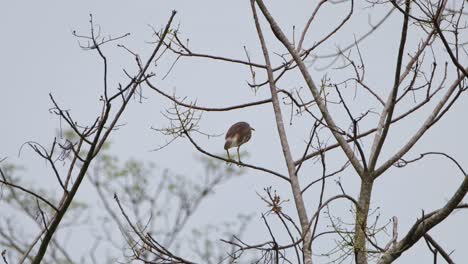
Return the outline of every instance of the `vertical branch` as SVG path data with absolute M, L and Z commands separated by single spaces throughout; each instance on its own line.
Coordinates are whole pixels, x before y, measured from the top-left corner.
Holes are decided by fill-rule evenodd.
M 256 28 L 261 45 L 267 68 L 268 81 L 272 98 L 272 103 L 278 132 L 288 172 L 291 182 L 291 186 L 295 203 L 301 226 L 304 238 L 303 245 L 303 260 L 305 264 L 312 264 L 312 254 L 310 246 L 311 238 L 311 234 L 308 225 L 308 218 L 304 203 L 298 178 L 296 173 L 296 169 L 294 164 L 284 126 L 280 104 L 278 99 L 277 90 L 275 83 L 272 69 L 267 47 L 263 35 L 256 11 L 254 0 L 251 0 L 251 5 Z
M 260 9 L 267 20 L 272 30 L 276 37 L 285 47 L 293 58 L 299 69 L 307 85 L 313 96 L 316 103 L 332 134 L 337 141 L 358 174 L 362 176 L 364 169 L 355 155 L 353 150 L 340 132 L 340 128 L 335 123 L 327 108 L 325 100 L 321 97 L 320 92 L 313 80 L 304 62 L 301 58 L 299 54 L 278 25 L 266 7 L 262 0 L 256 0 L 257 3 Z
M 385 140 L 390 126 L 396 104 L 396 100 L 400 83 L 400 75 L 402 66 L 405 47 L 407 36 L 408 27 L 409 19 L 409 15 L 411 4 L 411 0 L 406 0 L 405 5 L 406 5 L 405 10 L 404 20 L 402 28 L 396 68 L 393 87 L 391 93 L 388 98 L 385 106 L 380 118 L 373 144 L 370 155 L 369 162 L 369 170 L 373 171 Z

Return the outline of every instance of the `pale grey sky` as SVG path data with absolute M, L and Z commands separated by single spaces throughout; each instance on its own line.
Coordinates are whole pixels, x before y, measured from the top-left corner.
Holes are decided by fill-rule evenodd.
M 131 36 L 119 42 L 146 56 L 151 49 L 152 32 L 149 25 L 159 28 L 164 25 L 173 9 L 178 11 L 175 21 L 179 24 L 181 35 L 190 39 L 190 47 L 195 51 L 244 59 L 243 45 L 247 46 L 253 61 L 263 62 L 248 1 L 107 1 L 4 1 L 0 3 L 0 31 L 3 37 L 0 43 L 1 117 L 0 158 L 7 157 L 9 162 L 21 164 L 28 169 L 24 176 L 31 183 L 47 186 L 55 181 L 43 162 L 28 151 L 18 158 L 18 150 L 25 141 L 32 140 L 45 144 L 50 143 L 60 124 L 58 119 L 47 111 L 51 106 L 48 94 L 52 93 L 64 108 L 70 109 L 75 119 L 84 122 L 93 121 L 100 108 L 98 97 L 102 90 L 102 71 L 101 62 L 96 53 L 82 51 L 71 33 L 73 29 L 86 34 L 89 28 L 88 20 L 90 12 L 104 32 L 115 36 L 129 32 Z M 400 219 L 399 231 L 402 236 L 420 215 L 422 210 L 429 212 L 441 206 L 452 194 L 463 178 L 451 163 L 438 157 L 431 157 L 404 169 L 391 169 L 377 181 L 373 191 L 372 208 L 379 207 L 383 223 L 395 215 Z M 128 124 L 112 135 L 113 151 L 122 158 L 134 158 L 155 162 L 159 168 L 169 168 L 179 173 L 196 177 L 202 172 L 196 158 L 199 154 L 187 140 L 181 139 L 164 149 L 156 152 L 149 151 L 165 143 L 165 138 L 151 130 L 150 126 L 163 127 L 168 123 L 160 113 L 171 103 L 145 89 L 146 99 L 143 104 L 134 101 L 121 122 Z M 168 92 L 187 97 L 205 106 L 222 106 L 269 98 L 266 86 L 254 94 L 246 84 L 250 77 L 248 67 L 198 59 L 182 58 L 168 77 L 158 83 L 160 88 Z M 200 209 L 191 227 L 211 221 L 215 223 L 231 219 L 240 212 L 255 213 L 255 221 L 251 224 L 246 240 L 253 243 L 263 241 L 267 234 L 259 215 L 267 209 L 256 193 L 268 186 L 273 186 L 286 198 L 291 198 L 289 186 L 273 177 L 254 171 L 248 171 L 245 175 L 218 188 L 213 199 L 209 199 Z M 250 153 L 249 162 L 286 172 L 270 104 L 255 108 L 223 113 L 205 114 L 201 125 L 203 130 L 220 135 L 233 123 L 240 120 L 248 121 L 256 129 L 252 139 L 244 148 Z M 386 96 L 392 83 L 401 22 L 400 14 L 395 14 L 372 36 L 360 45 L 366 65 L 366 77 L 370 85 L 376 87 L 381 95 Z M 461 98 L 446 117 L 431 130 L 406 157 L 412 158 L 425 151 L 444 151 L 454 156 L 464 165 L 468 164 L 467 147 L 466 98 Z M 430 232 L 447 250 L 454 250 L 454 259 L 460 261 L 468 259 L 468 243 L 467 212 L 457 212 Z M 368 20 L 375 24 L 389 7 L 378 7 L 371 13 L 359 2 L 355 8 L 355 18 L 334 38 L 317 53 L 322 54 L 346 46 L 369 29 Z M 291 36 L 293 24 L 300 29 L 317 1 L 269 1 L 268 5 L 284 30 Z M 385 148 L 386 157 L 400 147 L 422 123 L 428 112 L 424 110 L 414 118 L 409 119 L 394 127 Z M 103 49 L 108 54 L 111 70 L 110 86 L 126 79 L 121 69 L 134 69 L 133 59 L 112 43 Z M 309 34 L 312 41 L 323 35 L 342 18 L 348 8 L 345 4 L 340 7 L 328 6 L 319 15 Z M 297 117 L 287 129 L 294 157 L 298 158 L 302 153 L 313 120 L 307 117 Z M 420 241 L 395 263 L 429 263 L 432 258 L 424 242 Z M 359 188 L 357 175 L 350 168 L 340 176 L 347 191 L 357 197 Z M 376 103 L 366 93 L 358 92 L 356 99 L 349 103 L 354 111 L 376 107 Z M 223 153 L 223 137 L 214 138 L 196 137 L 200 144 L 213 153 Z M 320 176 L 320 165 L 309 161 L 303 168 L 303 184 Z M 326 74 L 337 82 L 343 79 L 339 70 L 317 71 L 314 65 L 310 68 L 317 83 Z M 299 88 L 304 85 L 299 76 L 294 74 L 278 84 L 283 89 Z M 89 185 L 84 185 L 77 198 L 92 201 L 97 199 Z M 272 51 L 285 52 L 268 28 L 264 26 Z M 328 156 L 330 167 L 338 168 L 343 157 L 341 151 L 334 151 Z M 314 188 L 305 198 L 311 212 L 316 208 L 318 189 Z M 410 34 L 408 43 L 409 51 L 414 51 L 421 36 Z M 342 203 L 333 207 L 337 214 L 347 215 L 349 204 Z M 171 61 L 167 60 L 155 71 L 159 76 L 164 75 Z M 337 119 L 345 127 L 349 125 L 344 112 L 337 112 Z M 316 251 L 329 246 L 331 242 L 323 238 L 316 246 Z M 79 234 L 71 245 L 89 240 L 86 234 Z M 327 196 L 340 192 L 331 180 Z M 296 214 L 292 203 L 284 208 L 291 216 Z M 363 127 L 373 127 L 377 119 L 374 115 Z M 283 107 L 285 119 L 289 116 L 289 107 Z M 439 55 L 441 46 L 437 45 L 434 52 Z M 307 91 L 302 91 L 306 98 L 311 98 Z M 258 70 L 259 80 L 264 75 Z M 440 65 L 448 58 L 441 58 Z

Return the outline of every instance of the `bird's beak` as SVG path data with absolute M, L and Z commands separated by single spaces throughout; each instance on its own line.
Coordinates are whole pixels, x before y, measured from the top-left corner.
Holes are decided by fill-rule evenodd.
M 251 127 L 250 129 L 254 131 L 255 131 L 255 129 Z

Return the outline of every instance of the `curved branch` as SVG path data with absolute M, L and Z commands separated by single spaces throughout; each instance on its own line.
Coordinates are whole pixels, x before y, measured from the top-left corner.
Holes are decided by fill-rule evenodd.
M 154 86 L 149 80 L 146 80 L 146 84 L 153 90 L 172 101 L 178 105 L 186 107 L 192 109 L 205 111 L 210 112 L 217 112 L 234 110 L 248 107 L 253 106 L 265 104 L 271 102 L 271 99 L 266 99 L 249 103 L 232 106 L 226 107 L 218 107 L 220 108 L 212 107 L 206 107 L 198 106 L 195 104 L 188 104 L 176 99 L 175 96 L 170 96 Z
M 424 153 L 421 153 L 419 157 L 411 160 L 402 160 L 402 164 L 398 164 L 398 167 L 403 167 L 410 163 L 420 160 L 423 158 L 428 155 L 440 155 L 445 157 L 452 161 L 462 173 L 464 176 L 468 176 L 468 175 L 460 164 L 456 159 L 445 153 L 441 152 L 428 152 Z
M 2 183 L 11 187 L 14 188 L 18 189 L 33 196 L 47 204 L 49 206 L 57 212 L 58 210 L 58 208 L 46 199 L 40 195 L 36 194 L 36 193 L 25 188 L 21 186 L 8 182 L 8 181 L 5 176 L 3 171 L 0 167 L 0 173 L 3 179 L 2 181 L 0 178 L 0 183 Z
M 193 139 L 185 128 L 184 129 L 184 133 L 197 150 L 202 153 L 213 158 L 215 158 L 229 163 L 233 163 L 239 165 L 239 166 L 243 166 L 257 170 L 269 173 L 289 182 L 290 182 L 290 179 L 283 175 L 277 172 L 264 168 L 244 163 L 229 159 L 224 158 L 220 156 L 215 155 L 207 151 L 206 151 L 197 144 Z

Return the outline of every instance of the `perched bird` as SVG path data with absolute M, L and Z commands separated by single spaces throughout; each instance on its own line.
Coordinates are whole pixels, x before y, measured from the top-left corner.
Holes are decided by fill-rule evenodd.
M 241 145 L 249 141 L 251 137 L 252 133 L 251 131 L 256 129 L 250 127 L 250 125 L 246 122 L 238 122 L 234 124 L 228 129 L 228 130 L 225 137 L 225 142 L 224 149 L 226 150 L 228 155 L 228 159 L 230 160 L 229 148 L 237 147 L 237 151 L 239 159 L 239 162 L 241 162 L 240 157 L 239 149 Z

